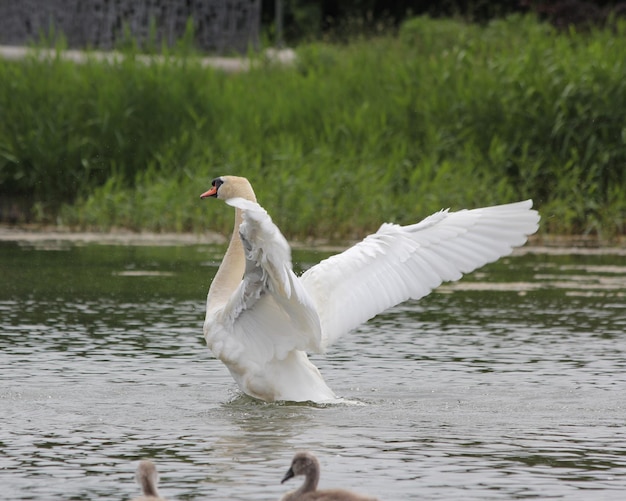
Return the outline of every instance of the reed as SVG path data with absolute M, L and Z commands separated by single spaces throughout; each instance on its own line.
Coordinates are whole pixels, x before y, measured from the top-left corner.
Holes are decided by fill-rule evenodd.
M 164 63 L 142 64 L 130 52 L 123 61 L 113 64 L 94 61 L 79 66 L 57 57 L 43 61 L 35 56 L 20 62 L 0 61 L 0 193 L 32 197 L 36 217 L 79 228 L 127 228 L 177 231 L 230 230 L 230 212 L 197 199 L 213 177 L 227 173 L 250 177 L 261 201 L 289 237 L 341 239 L 356 238 L 375 229 L 384 220 L 407 223 L 443 207 L 473 207 L 533 197 L 544 217 L 542 231 L 554 233 L 593 233 L 606 238 L 626 232 L 626 131 L 623 118 L 626 100 L 626 24 L 587 33 L 559 33 L 530 17 L 513 16 L 481 27 L 456 21 L 418 18 L 406 22 L 397 35 L 357 38 L 346 44 L 309 43 L 298 48 L 298 61 L 293 67 L 276 67 L 258 58 L 252 71 L 231 75 L 204 67 L 192 56 L 169 55 Z

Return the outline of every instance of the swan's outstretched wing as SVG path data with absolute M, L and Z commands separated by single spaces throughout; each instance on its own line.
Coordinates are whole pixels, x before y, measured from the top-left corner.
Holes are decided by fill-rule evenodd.
M 319 318 L 311 299 L 292 270 L 290 248 L 284 237 L 263 208 L 256 203 L 240 198 L 226 199 L 227 204 L 242 210 L 243 221 L 239 229 L 240 237 L 244 247 L 246 266 L 242 282 L 221 311 L 219 320 L 207 317 L 205 324 L 205 335 L 217 357 L 233 360 L 245 365 L 261 365 L 275 359 L 282 360 L 294 349 L 313 351 L 318 351 L 321 343 L 321 330 Z
M 444 281 L 458 280 L 461 276 L 512 252 L 513 247 L 522 245 L 538 228 L 539 214 L 532 208 L 532 199 L 523 202 L 456 212 L 441 211 L 430 216 L 419 223 L 407 226 L 384 224 L 379 230 L 345 252 L 331 257 L 306 271 L 300 279 L 315 302 L 321 320 L 323 337 L 322 347 L 326 347 L 343 334 L 388 308 L 406 300 L 422 298 Z

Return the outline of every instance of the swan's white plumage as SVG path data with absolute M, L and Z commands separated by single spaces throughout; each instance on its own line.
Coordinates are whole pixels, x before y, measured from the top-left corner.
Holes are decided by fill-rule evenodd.
M 204 330 L 206 340 L 216 357 L 224 361 L 242 390 L 252 396 L 265 400 L 301 400 L 326 401 L 336 399 L 335 395 L 325 383 L 318 370 L 308 359 L 305 352 L 320 351 L 322 337 L 318 314 L 310 297 L 292 270 L 290 247 L 265 210 L 255 202 L 236 197 L 225 202 L 241 211 L 242 222 L 238 229 L 245 256 L 245 272 L 239 286 L 220 310 L 208 304 Z
M 243 222 L 239 228 L 239 234 L 244 248 L 246 260 L 245 274 L 238 289 L 231 298 L 227 307 L 236 333 L 245 336 L 246 343 L 257 343 L 256 354 L 265 353 L 267 358 L 285 358 L 287 354 L 294 349 L 309 351 L 318 351 L 321 343 L 321 329 L 318 316 L 310 297 L 292 270 L 290 247 L 267 213 L 259 204 L 240 198 L 226 200 L 228 204 L 243 211 Z M 278 344 L 259 335 L 272 333 L 280 340 Z
M 407 300 L 421 298 L 445 281 L 459 280 L 463 275 L 512 252 L 513 248 L 523 244 L 529 235 L 536 231 L 539 218 L 536 211 L 530 210 L 533 203 L 529 200 L 512 204 L 455 212 L 441 211 L 416 224 L 405 226 L 384 223 L 379 230 L 343 253 L 331 257 L 306 271 L 300 279 L 313 299 L 321 321 L 323 337 L 322 348 L 327 347 L 343 334 L 388 308 Z
M 265 210 L 257 203 L 247 179 L 224 175 L 209 196 L 221 198 L 236 209 L 236 226 L 240 239 L 233 239 L 209 292 L 204 330 L 206 340 L 214 355 L 224 362 L 242 390 L 249 395 L 265 400 L 326 401 L 336 398 L 316 368 L 308 359 L 306 352 L 322 352 L 342 335 L 388 308 L 408 299 L 420 299 L 444 281 L 458 280 L 462 275 L 512 252 L 512 248 L 524 244 L 528 236 L 537 230 L 539 217 L 530 200 L 511 204 L 456 212 L 440 211 L 415 224 L 404 226 L 386 223 L 374 234 L 342 253 L 324 260 L 298 277 L 292 271 L 290 246 Z M 238 246 L 242 246 L 245 266 L 238 265 Z M 229 292 L 225 283 L 235 284 Z M 223 266 L 229 267 L 219 279 Z

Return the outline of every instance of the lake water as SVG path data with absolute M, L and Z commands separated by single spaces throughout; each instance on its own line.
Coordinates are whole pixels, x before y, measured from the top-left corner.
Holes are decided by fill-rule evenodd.
M 140 494 L 133 475 L 139 458 L 153 458 L 161 474 L 160 492 L 169 499 L 272 500 L 298 485 L 300 478 L 279 485 L 295 451 L 305 449 L 315 452 L 323 465 L 320 487 L 345 487 L 388 500 L 502 500 L 521 499 L 626 500 L 626 253 L 530 249 L 491 265 L 420 300 L 400 305 L 343 338 L 326 356 L 312 356 L 330 386 L 340 395 L 361 404 L 328 406 L 265 404 L 241 395 L 224 366 L 212 357 L 201 336 L 206 292 L 224 248 L 195 245 L 161 247 L 3 242 L 0 251 L 0 498 L 10 500 L 121 500 Z M 320 253 L 295 251 L 293 261 L 303 268 L 325 256 Z

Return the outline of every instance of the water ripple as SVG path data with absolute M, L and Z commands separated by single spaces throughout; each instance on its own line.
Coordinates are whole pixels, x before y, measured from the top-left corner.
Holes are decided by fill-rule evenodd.
M 325 406 L 265 404 L 239 394 L 226 368 L 212 358 L 201 338 L 205 291 L 188 293 L 181 283 L 191 281 L 202 255 L 186 267 L 184 260 L 172 265 L 159 261 L 158 250 L 144 250 L 150 258 L 142 262 L 132 250 L 106 251 L 110 269 L 99 269 L 107 284 L 73 283 L 71 295 L 51 284 L 51 293 L 13 290 L 0 301 L 0 475 L 4 499 L 125 499 L 139 493 L 133 478 L 136 461 L 147 456 L 158 462 L 163 495 L 171 499 L 277 499 L 287 489 L 279 483 L 295 450 L 313 449 L 322 461 L 322 487 L 345 486 L 389 500 L 424 499 L 622 499 L 626 490 L 626 316 L 624 266 L 606 256 L 550 256 L 530 254 L 465 278 L 417 302 L 408 302 L 373 320 L 338 342 L 325 356 L 312 356 L 332 388 L 347 399 L 362 404 Z M 94 250 L 69 248 L 67 267 Z M 131 268 L 120 264 L 130 256 L 135 260 Z M 103 260 L 97 253 L 93 259 L 101 268 Z M 163 266 L 168 273 L 152 273 Z

